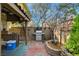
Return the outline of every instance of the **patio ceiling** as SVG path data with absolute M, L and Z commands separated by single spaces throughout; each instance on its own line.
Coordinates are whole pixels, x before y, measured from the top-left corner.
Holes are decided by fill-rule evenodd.
M 18 7 L 18 6 L 15 5 L 17 4 L 9 3 L 4 3 L 6 4 L 2 4 L 2 12 L 3 10 L 3 9 L 10 14 L 12 14 L 16 16 L 16 15 L 20 18 L 22 18 L 18 20 L 25 21 L 30 21 L 30 18 L 21 11 Z

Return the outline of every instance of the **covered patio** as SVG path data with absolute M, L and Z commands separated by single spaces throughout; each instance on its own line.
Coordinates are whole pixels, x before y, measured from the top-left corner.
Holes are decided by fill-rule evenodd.
M 74 20 L 75 15 L 72 10 L 71 12 L 68 11 L 72 9 L 67 9 L 70 8 L 68 7 L 73 8 L 73 6 L 71 7 L 72 4 L 66 5 L 68 4 L 40 4 L 42 3 L 36 4 L 32 4 L 28 3 L 30 4 L 22 3 L 2 3 L 4 4 L 0 4 L 0 7 L 1 11 L 0 9 L 1 14 L 0 12 L 1 17 L 0 22 L 0 45 L 1 49 L 0 47 L 1 55 L 4 56 L 70 56 L 72 55 L 70 51 L 69 53 L 69 50 L 64 47 L 70 36 L 70 31 L 71 33 L 73 22 L 74 24 L 73 18 Z M 67 12 L 64 11 L 65 8 L 67 8 L 66 10 Z M 65 5 L 66 7 L 62 6 Z M 78 7 L 79 7 L 79 6 L 75 5 Z

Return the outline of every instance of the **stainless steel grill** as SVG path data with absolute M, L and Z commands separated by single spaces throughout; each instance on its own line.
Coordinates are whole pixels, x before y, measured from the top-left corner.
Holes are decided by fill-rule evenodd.
M 36 33 L 34 33 L 36 36 L 36 40 L 42 40 L 42 35 L 45 34 L 41 32 L 43 31 L 37 30 Z

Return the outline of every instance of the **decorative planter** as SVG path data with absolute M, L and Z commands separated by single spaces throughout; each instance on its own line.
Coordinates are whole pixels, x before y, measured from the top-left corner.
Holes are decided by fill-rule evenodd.
M 51 40 L 49 40 L 45 42 L 46 47 L 48 54 L 52 55 L 53 56 L 72 56 L 72 54 L 71 54 L 66 50 L 68 49 L 66 49 L 61 45 L 60 44 L 60 43 L 55 44 L 51 42 L 53 41 Z
M 72 56 L 72 54 L 68 52 L 68 50 L 64 48 L 62 48 L 61 55 L 62 56 Z
M 48 54 L 52 55 L 53 56 L 60 56 L 61 54 L 61 48 L 60 43 L 54 44 L 53 45 L 52 40 L 48 40 L 50 41 L 46 41 L 45 43 Z

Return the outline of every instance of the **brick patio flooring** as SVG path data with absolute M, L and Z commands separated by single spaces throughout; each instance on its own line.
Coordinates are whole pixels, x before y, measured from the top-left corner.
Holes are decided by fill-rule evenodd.
M 47 53 L 43 42 L 33 41 L 27 44 L 29 45 L 28 51 L 25 51 L 27 52 L 23 55 L 30 56 L 48 56 L 48 53 Z
M 48 52 L 47 54 L 46 49 L 43 42 L 33 41 L 31 43 L 31 41 L 26 44 L 28 45 L 22 44 L 24 43 L 20 44 L 20 46 L 13 50 L 4 50 L 2 53 L 3 56 L 48 56 Z

